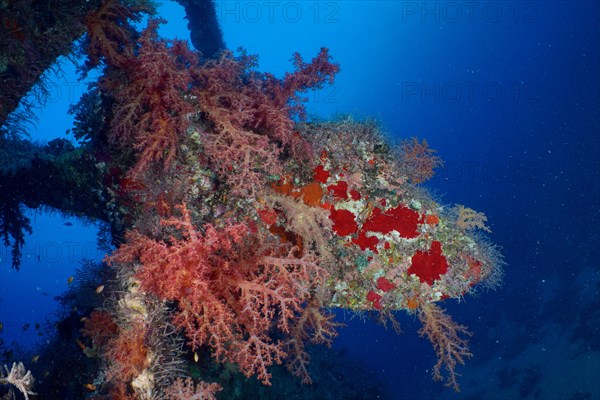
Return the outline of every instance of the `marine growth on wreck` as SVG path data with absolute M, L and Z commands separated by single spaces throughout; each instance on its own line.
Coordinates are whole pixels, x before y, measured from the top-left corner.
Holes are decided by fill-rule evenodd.
M 76 162 L 91 168 L 77 190 L 94 189 L 90 208 L 75 212 L 106 221 L 114 248 L 101 265 L 90 265 L 79 279 L 97 280 L 89 286 L 102 295 L 102 302 L 78 306 L 72 313 L 79 320 L 75 334 L 76 350 L 94 362 L 93 380 L 84 384 L 86 399 L 215 399 L 227 382 L 203 378 L 191 360 L 220 364 L 272 386 L 274 365 L 283 364 L 306 385 L 310 383 L 308 344 L 331 344 L 341 326 L 330 310 L 344 309 L 365 317 L 374 313 L 395 326 L 394 312 L 400 311 L 415 315 L 423 325 L 419 333 L 431 341 L 438 359 L 432 377 L 459 391 L 458 367 L 469 359 L 468 328 L 453 321 L 440 304 L 446 299 L 460 299 L 481 288 L 495 288 L 501 281 L 502 256 L 484 234 L 489 231 L 484 214 L 463 206 L 440 205 L 422 186 L 443 163 L 426 141 L 411 137 L 393 146 L 378 124 L 346 116 L 330 121 L 307 121 L 302 102 L 302 92 L 333 83 L 339 68 L 325 47 L 308 62 L 295 53 L 290 71 L 281 78 L 258 70 L 256 56 L 223 50 L 212 58 L 202 57 L 181 41 L 167 41 L 156 34 L 160 19 L 152 18 L 140 33 L 130 24 L 151 5 L 112 0 L 102 2 L 85 17 L 87 68 L 102 65 L 102 76 L 75 107 L 76 124 L 72 131 L 82 145 L 46 159 L 49 164 Z M 23 364 L 17 364 L 0 374 L 0 383 L 29 397 L 36 391 Z M 18 232 L 9 228 L 3 216 L 3 236 L 18 238 Z M 66 303 L 79 301 L 74 290 Z

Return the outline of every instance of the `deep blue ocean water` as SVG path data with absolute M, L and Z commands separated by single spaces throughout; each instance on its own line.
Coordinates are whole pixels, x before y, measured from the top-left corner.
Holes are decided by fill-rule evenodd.
M 370 321 L 362 321 L 338 310 L 339 318 L 346 323 L 334 345 L 334 351 L 342 352 L 339 379 L 353 379 L 342 371 L 362 371 L 361 379 L 382 386 L 385 399 L 600 399 L 600 156 L 600 3 L 592 1 L 459 2 L 341 1 L 216 2 L 227 46 L 232 50 L 241 46 L 260 57 L 260 69 L 280 75 L 291 69 L 290 56 L 297 51 L 310 60 L 324 45 L 342 68 L 334 86 L 307 95 L 309 112 L 326 119 L 342 114 L 376 118 L 394 140 L 414 136 L 426 139 L 446 164 L 426 186 L 446 204 L 463 204 L 487 214 L 492 229 L 491 240 L 502 247 L 506 262 L 504 283 L 499 289 L 444 304 L 455 320 L 470 327 L 473 358 L 459 368 L 462 393 L 456 394 L 430 379 L 435 357 L 429 342 L 417 336 L 419 322 L 406 315 L 397 316 L 404 332 L 401 336 Z M 23 325 L 51 321 L 58 305 L 52 299 L 67 288 L 67 281 L 82 258 L 102 259 L 103 254 L 95 248 L 95 227 L 33 211 L 34 234 L 27 238 L 21 271 L 10 270 L 10 249 L 0 249 L 0 339 L 29 346 L 40 338 L 33 327 L 23 331 Z M 65 111 L 84 89 L 68 62 L 63 62 L 63 73 L 51 75 L 53 94 L 45 108 L 39 111 L 40 120 L 32 138 L 42 140 L 64 137 L 73 120 Z M 161 7 L 161 15 L 169 21 L 160 31 L 167 37 L 188 38 L 182 8 L 169 2 Z

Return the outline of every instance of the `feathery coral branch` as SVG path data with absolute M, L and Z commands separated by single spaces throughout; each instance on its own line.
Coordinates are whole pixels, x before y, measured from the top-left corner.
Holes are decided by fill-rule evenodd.
M 165 390 L 165 400 L 216 400 L 215 393 L 223 389 L 220 385 L 213 383 L 209 384 L 205 382 L 201 382 L 195 386 L 193 380 L 190 378 L 185 379 L 177 378 L 170 387 Z
M 479 229 L 483 230 L 487 232 L 491 232 L 491 229 L 485 225 L 487 221 L 487 218 L 484 213 L 476 211 L 470 208 L 466 207 L 462 205 L 458 205 L 455 207 L 456 217 L 456 223 L 458 227 L 465 231 L 475 229 Z
M 17 363 L 13 363 L 11 369 L 9 370 L 8 366 L 4 365 L 6 376 L 4 376 L 4 373 L 0 367 L 0 384 L 10 384 L 17 388 L 24 396 L 26 400 L 29 400 L 29 395 L 36 395 L 32 390 L 35 379 L 30 371 L 27 370 L 22 362 Z
M 166 300 L 177 300 L 179 309 L 173 323 L 184 331 L 193 349 L 203 345 L 211 346 L 215 359 L 236 363 L 247 377 L 255 375 L 265 384 L 270 384 L 271 375 L 266 368 L 275 363 L 280 363 L 287 356 L 282 342 L 272 340 L 269 336 L 274 329 L 289 335 L 291 325 L 310 296 L 312 284 L 326 280 L 325 270 L 319 267 L 314 256 L 309 254 L 299 257 L 297 248 L 282 244 L 268 246 L 243 223 L 225 225 L 217 228 L 210 224 L 205 225 L 202 233 L 193 224 L 187 206 L 181 205 L 181 217 L 162 220 L 161 225 L 177 228 L 175 234 L 167 241 L 157 241 L 138 232 L 129 232 L 126 236 L 127 241 L 109 258 L 109 262 L 142 262 L 136 276 L 144 289 Z
M 426 181 L 433 177 L 435 173 L 435 169 L 443 164 L 441 158 L 435 155 L 436 151 L 430 148 L 426 140 L 419 141 L 418 139 L 413 138 L 402 143 L 401 148 L 402 151 L 400 159 L 401 162 L 409 179 L 414 183 L 418 184 Z
M 446 378 L 446 386 L 451 387 L 457 392 L 460 391 L 458 383 L 456 379 L 459 375 L 455 371 L 457 363 L 464 364 L 464 359 L 472 357 L 468 347 L 468 340 L 460 337 L 460 335 L 472 336 L 465 326 L 456 323 L 439 307 L 432 303 L 428 303 L 421 306 L 419 310 L 419 319 L 423 325 L 419 332 L 421 336 L 427 336 L 433 345 L 437 356 L 438 360 L 433 369 L 433 376 L 434 380 L 439 381 L 444 379 L 441 372 L 442 365 L 444 366 L 448 374 Z
M 233 194 L 253 196 L 258 188 L 265 187 L 265 175 L 276 175 L 282 172 L 281 154 L 285 152 L 298 161 L 305 160 L 310 154 L 310 147 L 294 130 L 293 115 L 304 116 L 304 108 L 297 93 L 332 82 L 340 66 L 331 62 L 327 50 L 323 48 L 311 63 L 305 63 L 297 53 L 294 57 L 295 72 L 289 73 L 281 80 L 270 74 L 254 72 L 258 59 L 243 53 L 235 58 L 231 52 L 224 52 L 221 57 L 193 70 L 194 84 L 193 94 L 197 96 L 200 109 L 215 128 L 213 132 L 207 130 L 202 132 L 204 150 L 215 163 L 214 167 L 221 177 L 227 180 Z
M 139 48 L 135 56 L 130 56 L 126 61 L 118 61 L 122 68 L 116 70 L 111 70 L 109 75 L 101 80 L 100 85 L 114 100 L 112 121 L 108 137 L 110 142 L 126 149 L 134 148 L 136 152 L 136 164 L 131 172 L 133 176 L 139 175 L 153 163 L 161 159 L 166 167 L 173 161 L 180 138 L 184 133 L 189 123 L 185 116 L 192 111 L 191 105 L 183 99 L 191 81 L 189 67 L 196 63 L 197 59 L 184 43 L 179 41 L 169 42 L 163 39 L 159 39 L 156 30 L 161 20 L 151 20 L 138 41 Z

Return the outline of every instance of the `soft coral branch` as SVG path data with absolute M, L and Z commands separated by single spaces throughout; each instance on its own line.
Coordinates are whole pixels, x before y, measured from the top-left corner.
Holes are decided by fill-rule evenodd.
M 152 13 L 155 9 L 148 3 L 141 1 L 126 5 L 121 0 L 105 0 L 98 10 L 87 15 L 84 22 L 86 27 L 89 41 L 87 51 L 89 58 L 87 68 L 91 69 L 99 64 L 101 59 L 106 60 L 109 65 L 120 66 L 124 65 L 133 55 L 135 44 L 133 37 L 136 31 L 128 21 L 140 21 L 140 13 Z
M 111 71 L 100 83 L 101 88 L 113 98 L 113 117 L 108 135 L 109 141 L 126 149 L 135 148 L 136 163 L 132 171 L 134 176 L 140 174 L 156 161 L 162 160 L 165 167 L 171 164 L 175 156 L 178 144 L 188 125 L 187 114 L 192 111 L 192 106 L 183 98 L 191 82 L 189 68 L 197 62 L 196 57 L 183 42 L 177 41 L 170 43 L 158 37 L 156 31 L 159 21 L 152 20 L 139 39 L 139 48 L 135 57 L 129 57 L 126 62 L 122 62 L 120 69 Z
M 179 378 L 174 381 L 172 385 L 165 390 L 165 400 L 216 400 L 215 393 L 223 389 L 221 386 L 215 383 L 209 384 L 205 382 L 201 382 L 195 385 L 191 378 L 183 379 Z
M 179 310 L 174 319 L 175 325 L 183 329 L 192 348 L 209 344 L 216 359 L 236 363 L 246 376 L 256 375 L 264 384 L 270 384 L 271 375 L 266 368 L 275 363 L 280 363 L 286 355 L 283 343 L 269 338 L 275 328 L 284 334 L 289 333 L 291 322 L 295 319 L 310 296 L 312 284 L 325 281 L 325 272 L 309 254 L 299 258 L 297 249 L 278 244 L 267 246 L 242 223 L 225 225 L 217 228 L 210 224 L 205 225 L 201 231 L 194 227 L 186 205 L 180 207 L 181 217 L 163 220 L 162 225 L 176 230 L 168 241 L 157 241 L 136 231 L 127 234 L 125 243 L 110 258 L 110 262 L 130 262 L 139 261 L 142 265 L 136 275 L 144 289 L 164 299 L 178 301 Z
M 419 184 L 431 179 L 435 173 L 435 169 L 439 167 L 443 164 L 441 158 L 435 155 L 436 151 L 430 148 L 426 140 L 420 142 L 415 137 L 410 140 L 404 141 L 401 145 L 401 150 L 400 161 L 408 178 L 414 183 Z
M 455 371 L 457 364 L 464 364 L 464 360 L 472 356 L 468 347 L 468 341 L 460 336 L 463 335 L 471 336 L 471 334 L 465 326 L 456 323 L 439 307 L 432 303 L 428 303 L 421 306 L 419 310 L 419 318 L 423 325 L 419 332 L 420 336 L 427 336 L 432 343 L 437 356 L 438 360 L 433 369 L 433 376 L 435 381 L 444 380 L 441 370 L 444 365 L 447 373 L 446 382 L 446 386 L 452 387 L 455 391 L 459 392 L 459 386 L 456 379 L 458 375 Z
M 288 73 L 281 81 L 270 74 L 261 74 L 255 71 L 257 59 L 243 53 L 237 58 L 230 52 L 224 52 L 218 60 L 214 60 L 193 71 L 195 90 L 201 110 L 215 129 L 203 133 L 205 151 L 213 161 L 216 171 L 231 184 L 233 194 L 254 195 L 257 189 L 265 186 L 264 176 L 281 174 L 281 154 L 286 153 L 299 160 L 305 160 L 310 154 L 310 146 L 294 130 L 293 115 L 304 116 L 304 109 L 296 94 L 332 82 L 340 67 L 330 61 L 327 49 L 321 49 L 320 54 L 309 63 L 304 63 L 297 53 L 294 58 L 295 73 Z
M 303 92 L 309 89 L 320 89 L 326 84 L 333 84 L 335 75 L 340 71 L 339 65 L 331 62 L 327 48 L 321 48 L 318 54 L 312 59 L 310 63 L 306 63 L 299 53 L 294 53 L 292 60 L 294 66 L 296 70 L 292 73 L 286 73 L 282 81 L 277 80 L 272 78 L 267 81 L 269 84 L 269 91 L 273 93 L 274 102 L 281 107 L 288 106 L 290 111 L 297 113 L 302 120 L 305 116 L 305 111 L 301 103 L 303 99 L 298 96 L 298 92 Z
M 344 325 L 334 321 L 334 315 L 323 311 L 322 296 L 313 295 L 306 304 L 292 326 L 288 340 L 286 342 L 286 350 L 288 353 L 287 367 L 290 372 L 301 378 L 302 382 L 306 384 L 312 383 L 312 380 L 308 372 L 307 367 L 310 361 L 310 356 L 306 351 L 304 346 L 305 342 L 310 342 L 316 344 L 324 344 L 330 348 L 333 339 L 337 336 L 336 328 Z

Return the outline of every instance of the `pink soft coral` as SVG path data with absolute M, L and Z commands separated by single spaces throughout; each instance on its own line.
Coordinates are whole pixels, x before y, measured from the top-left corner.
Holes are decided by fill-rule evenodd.
M 139 48 L 135 56 L 131 55 L 126 61 L 121 61 L 119 69 L 109 70 L 109 74 L 101 80 L 100 86 L 114 100 L 112 121 L 108 135 L 109 141 L 126 149 L 135 148 L 136 164 L 131 172 L 134 176 L 140 174 L 154 162 L 161 160 L 165 166 L 170 165 L 175 157 L 177 146 L 189 123 L 186 115 L 192 111 L 191 105 L 185 101 L 184 96 L 191 82 L 189 67 L 196 63 L 196 57 L 183 42 L 177 41 L 170 43 L 158 37 L 156 31 L 159 21 L 155 20 L 150 22 L 138 41 Z
M 180 379 L 176 379 L 170 387 L 165 390 L 165 400 L 216 400 L 215 393 L 221 390 L 221 386 L 215 383 L 209 384 L 205 382 L 201 382 L 195 386 L 191 378 L 187 378 L 186 380 Z
M 261 74 L 255 71 L 257 58 L 243 54 L 237 58 L 227 51 L 220 58 L 193 70 L 194 86 L 193 92 L 198 100 L 198 106 L 213 126 L 202 132 L 204 149 L 216 170 L 230 184 L 232 193 L 247 196 L 253 196 L 257 189 L 265 186 L 265 175 L 277 175 L 282 173 L 280 156 L 289 155 L 299 160 L 305 160 L 310 154 L 310 146 L 294 130 L 294 115 L 304 117 L 304 109 L 297 93 L 332 82 L 340 67 L 330 61 L 327 50 L 323 48 L 311 63 L 306 64 L 297 53 L 294 57 L 295 72 L 286 74 L 281 81 L 270 74 Z
M 141 13 L 148 13 L 152 12 L 152 7 L 142 2 L 126 5 L 122 2 L 118 0 L 107 0 L 102 3 L 98 10 L 87 15 L 84 22 L 85 24 L 89 43 L 87 49 L 88 59 L 86 67 L 90 69 L 96 67 L 103 58 L 109 65 L 120 66 L 127 62 L 133 56 L 134 48 L 134 41 L 132 38 L 135 32 L 129 21 L 139 22 Z
M 218 360 L 236 363 L 246 376 L 257 375 L 264 384 L 270 384 L 271 375 L 266 368 L 274 363 L 281 363 L 286 356 L 284 342 L 274 341 L 269 336 L 275 328 L 288 335 L 293 322 L 310 296 L 312 285 L 325 279 L 325 273 L 308 254 L 299 259 L 297 248 L 275 243 L 268 245 L 260 242 L 259 236 L 242 223 L 225 225 L 217 228 L 207 223 L 200 232 L 192 223 L 189 211 L 185 206 L 180 206 L 181 218 L 172 218 L 162 221 L 163 226 L 175 228 L 173 236 L 167 241 L 158 241 L 134 231 L 127 234 L 125 243 L 110 258 L 110 262 L 142 262 L 136 275 L 144 289 L 164 299 L 178 301 L 179 309 L 174 320 L 175 325 L 183 329 L 193 349 L 209 344 Z
M 472 336 L 466 327 L 455 322 L 439 307 L 432 303 L 428 303 L 421 306 L 418 313 L 420 321 L 423 325 L 419 332 L 420 336 L 427 336 L 433 345 L 438 359 L 433 368 L 433 376 L 436 381 L 443 380 L 442 369 L 443 365 L 447 371 L 446 382 L 446 386 L 451 387 L 457 392 L 459 392 L 459 386 L 456 378 L 459 374 L 454 370 L 458 364 L 464 364 L 465 359 L 472 357 L 468 345 L 468 340 L 461 336 Z

